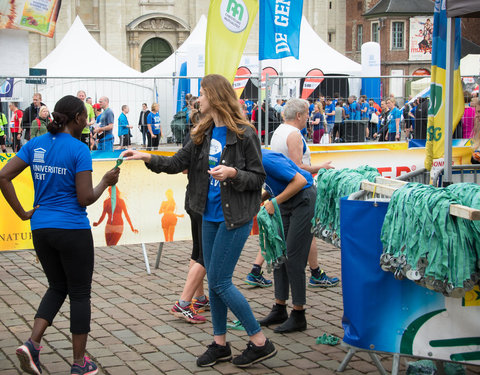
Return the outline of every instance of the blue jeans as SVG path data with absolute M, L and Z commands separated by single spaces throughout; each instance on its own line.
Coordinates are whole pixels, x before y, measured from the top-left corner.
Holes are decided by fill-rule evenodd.
M 261 331 L 259 324 L 255 318 L 249 305 L 245 298 L 233 284 L 232 279 L 233 273 L 245 243 L 252 227 L 252 220 L 246 224 L 238 228 L 231 230 L 227 230 L 224 222 L 212 222 L 203 220 L 202 227 L 202 238 L 204 262 L 207 274 L 209 289 L 209 294 L 214 335 L 222 335 L 226 334 L 227 328 L 227 312 L 229 308 L 232 312 L 242 324 L 249 336 L 251 336 Z

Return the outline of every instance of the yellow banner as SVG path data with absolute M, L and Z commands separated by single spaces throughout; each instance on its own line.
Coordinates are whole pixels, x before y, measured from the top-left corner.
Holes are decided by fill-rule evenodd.
M 207 26 L 205 50 L 205 74 L 221 74 L 233 83 L 236 71 L 245 47 L 251 27 L 258 11 L 258 0 L 212 0 L 210 3 Z
M 109 190 L 104 192 L 97 202 L 87 208 L 88 217 L 91 225 L 95 246 L 108 246 L 144 243 L 178 241 L 191 239 L 190 219 L 184 208 L 187 177 L 183 174 L 171 175 L 154 173 L 147 169 L 143 162 L 129 161 L 122 164 L 120 177 L 117 187 L 115 209 L 113 215 Z M 7 250 L 14 250 L 33 249 L 30 226 L 30 222 L 20 220 L 0 193 L 0 251 Z M 20 201 L 25 209 L 33 207 L 34 192 L 30 169 L 26 168 L 13 182 Z M 93 160 L 93 185 L 99 183 L 104 173 L 115 165 L 115 160 Z M 14 154 L 2 154 L 0 158 L 0 170 Z
M 446 72 L 445 70 L 432 65 L 432 77 L 435 76 L 436 83 L 431 85 L 431 100 L 428 120 L 425 167 L 430 170 L 432 165 L 433 160 L 443 157 L 445 144 L 444 142 L 445 120 L 446 94 L 445 90 Z M 464 103 L 462 83 L 459 70 L 454 70 L 453 89 L 453 113 L 452 130 L 454 131 L 457 125 L 460 121 L 464 112 Z

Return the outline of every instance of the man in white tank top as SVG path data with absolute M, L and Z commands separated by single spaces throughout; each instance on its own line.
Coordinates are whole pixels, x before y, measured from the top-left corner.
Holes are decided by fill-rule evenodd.
M 312 166 L 310 151 L 301 133 L 301 129 L 305 128 L 309 115 L 308 106 L 308 102 L 303 99 L 291 98 L 285 105 L 282 113 L 284 121 L 275 131 L 271 140 L 271 150 L 277 152 L 281 153 L 289 158 L 293 161 L 301 168 L 315 175 L 320 168 L 332 169 L 331 161 Z
M 301 129 L 305 128 L 309 115 L 308 102 L 303 99 L 291 98 L 285 105 L 282 112 L 284 121 L 275 131 L 271 140 L 271 150 L 277 152 L 281 153 L 289 158 L 299 167 L 315 175 L 321 168 L 329 169 L 333 168 L 330 161 L 315 165 L 311 165 L 311 154 L 304 138 L 301 133 Z M 313 237 L 308 260 L 312 276 L 309 281 L 309 287 L 330 287 L 338 285 L 339 279 L 335 277 L 328 277 L 324 271 L 320 269 L 318 262 L 318 251 L 315 237 Z M 322 199 L 320 196 L 316 199 Z

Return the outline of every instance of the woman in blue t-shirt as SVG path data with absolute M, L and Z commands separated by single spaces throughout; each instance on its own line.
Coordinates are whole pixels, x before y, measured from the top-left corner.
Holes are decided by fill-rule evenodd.
M 232 282 L 232 276 L 245 242 L 249 235 L 254 217 L 260 207 L 261 189 L 266 176 L 261 159 L 261 146 L 253 126 L 245 119 L 232 86 L 224 76 L 213 74 L 204 77 L 201 82 L 200 96 L 198 100 L 203 117 L 191 133 L 191 140 L 172 157 L 149 154 L 133 150 L 125 151 L 122 155 L 128 159 L 143 160 L 148 168 L 155 172 L 178 173 L 188 169 L 188 181 L 187 192 L 190 210 L 203 215 L 202 230 L 202 242 L 204 262 L 208 280 L 214 338 L 213 342 L 197 360 L 197 365 L 201 367 L 211 366 L 220 361 L 229 361 L 232 357 L 230 346 L 226 340 L 227 324 L 227 312 L 229 308 L 242 324 L 250 338 L 247 348 L 241 355 L 233 359 L 233 364 L 243 368 L 273 356 L 277 353 L 274 346 L 264 335 L 245 298 Z M 183 309 L 176 304 L 172 313 L 181 314 Z
M 91 310 L 90 299 L 94 259 L 94 246 L 89 221 L 87 217 L 86 207 L 96 201 L 107 187 L 117 183 L 119 175 L 119 168 L 108 171 L 96 187 L 92 186 L 92 160 L 88 147 L 80 141 L 81 134 L 87 123 L 87 112 L 84 103 L 76 97 L 68 95 L 58 101 L 52 114 L 54 120 L 47 127 L 49 133 L 32 139 L 0 171 L 0 188 L 6 200 L 21 220 L 30 220 L 34 247 L 48 280 L 49 287 L 42 299 L 35 317 L 31 336 L 16 352 L 23 370 L 31 374 L 41 374 L 39 356 L 41 340 L 47 327 L 52 323 L 68 294 L 70 301 L 70 330 L 72 334 L 73 356 L 72 374 L 97 374 L 97 366 L 85 356 L 86 343 L 90 326 Z M 34 187 L 34 209 L 25 211 L 18 199 L 12 180 L 30 166 Z
M 159 113 L 159 107 L 158 103 L 153 103 L 151 107 L 151 111 L 147 117 L 147 123 L 148 131 L 150 135 L 147 146 L 149 148 L 153 147 L 156 148 L 158 147 L 161 136 L 161 121 Z
M 311 119 L 310 121 L 313 126 L 313 143 L 315 144 L 319 144 L 322 137 L 324 133 L 324 113 L 322 104 L 320 102 L 316 102 L 314 106 L 314 111 L 312 112 Z

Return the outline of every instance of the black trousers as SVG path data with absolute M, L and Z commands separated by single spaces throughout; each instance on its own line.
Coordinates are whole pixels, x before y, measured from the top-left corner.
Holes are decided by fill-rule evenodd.
M 35 250 L 47 278 L 49 286 L 39 305 L 35 318 L 43 318 L 51 324 L 68 294 L 70 301 L 70 332 L 74 334 L 84 334 L 90 332 L 91 308 L 91 289 L 94 264 L 94 248 L 92 235 L 90 229 L 82 229 L 74 230 L 54 228 L 50 229 L 37 229 L 32 231 L 33 242 Z
M 189 213 L 191 224 L 191 229 L 193 244 L 191 259 L 195 261 L 204 267 L 203 253 L 202 248 L 202 222 L 203 220 L 202 215 L 189 210 L 187 210 L 188 215 Z

